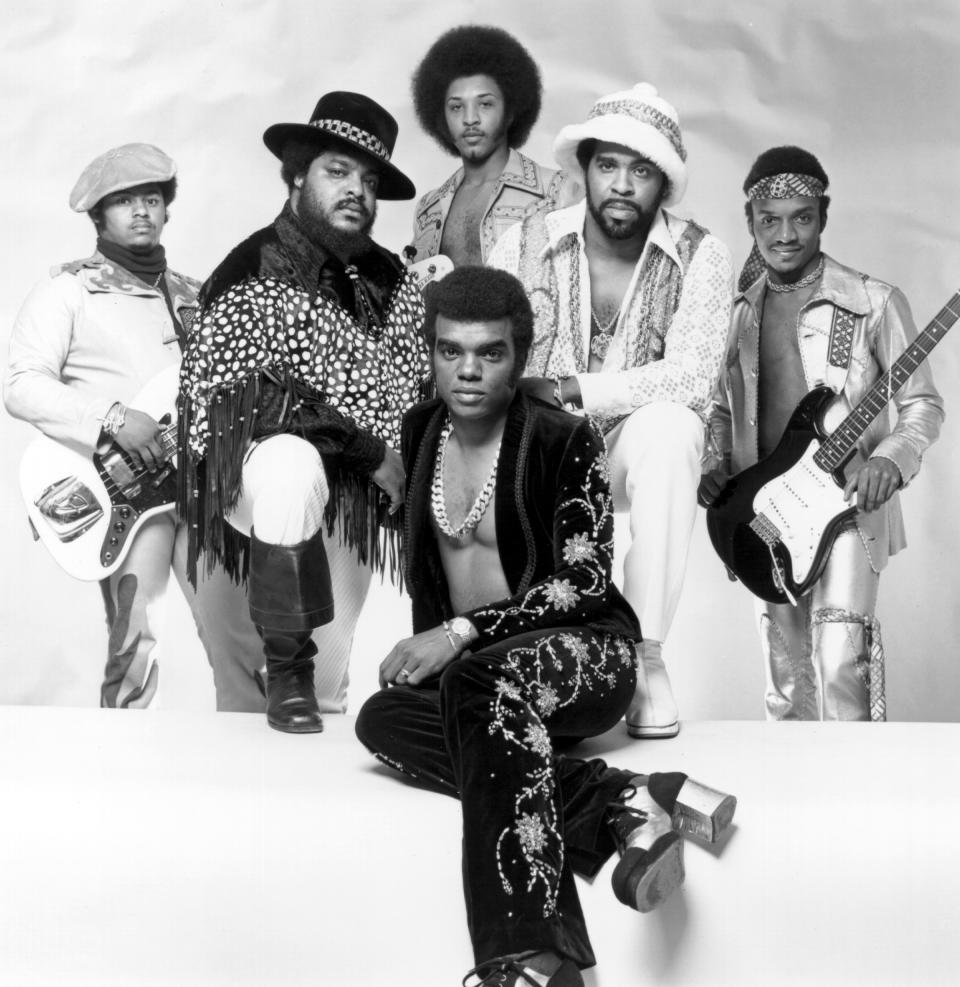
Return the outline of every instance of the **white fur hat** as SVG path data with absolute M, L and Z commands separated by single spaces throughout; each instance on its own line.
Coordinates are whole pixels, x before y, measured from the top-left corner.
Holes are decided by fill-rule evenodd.
M 686 155 L 675 107 L 658 96 L 657 89 L 649 83 L 639 83 L 631 89 L 601 97 L 594 105 L 585 123 L 568 125 L 560 131 L 554 143 L 555 159 L 563 169 L 583 183 L 584 175 L 577 159 L 577 149 L 581 142 L 589 139 L 620 144 L 644 156 L 663 171 L 669 186 L 661 205 L 669 206 L 681 201 L 687 184 Z

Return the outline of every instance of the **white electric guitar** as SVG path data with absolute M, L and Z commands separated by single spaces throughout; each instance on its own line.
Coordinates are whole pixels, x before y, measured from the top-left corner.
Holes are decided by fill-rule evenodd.
M 82 580 L 100 580 L 112 574 L 124 559 L 140 527 L 156 514 L 172 511 L 175 505 L 177 431 L 175 413 L 179 368 L 175 363 L 154 377 L 129 405 L 150 415 L 163 426 L 160 440 L 167 462 L 153 474 L 138 464 L 112 440 L 104 443 L 89 457 L 47 436 L 40 436 L 26 448 L 20 467 L 20 487 L 34 533 L 68 574 Z

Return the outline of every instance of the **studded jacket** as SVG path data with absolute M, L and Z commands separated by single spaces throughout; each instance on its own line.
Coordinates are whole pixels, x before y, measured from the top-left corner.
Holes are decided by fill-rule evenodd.
M 510 406 L 499 456 L 494 506 L 499 555 L 511 596 L 463 614 L 479 631 L 479 647 L 530 631 L 565 626 L 586 626 L 596 631 L 635 640 L 640 636 L 637 618 L 612 581 L 613 511 L 604 445 L 593 424 L 518 393 Z M 431 519 L 431 483 L 439 439 L 447 414 L 442 402 L 435 400 L 416 405 L 403 420 L 402 451 L 408 479 L 405 502 L 404 547 L 406 582 L 413 601 L 413 629 L 416 634 L 454 616 Z

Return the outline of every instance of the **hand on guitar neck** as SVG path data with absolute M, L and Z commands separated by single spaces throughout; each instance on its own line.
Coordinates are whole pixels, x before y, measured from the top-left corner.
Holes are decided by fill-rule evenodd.
M 162 429 L 159 423 L 148 414 L 132 408 L 125 409 L 124 423 L 112 440 L 122 449 L 144 465 L 152 474 L 167 460 L 161 442 Z

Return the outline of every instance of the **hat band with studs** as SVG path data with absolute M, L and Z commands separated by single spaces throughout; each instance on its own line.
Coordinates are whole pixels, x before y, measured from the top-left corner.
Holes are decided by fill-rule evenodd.
M 345 121 L 330 119 L 318 119 L 310 121 L 310 125 L 319 129 L 348 140 L 360 146 L 381 160 L 389 162 L 390 158 L 390 153 L 382 141 L 372 134 Z
M 825 192 L 825 185 L 815 177 L 796 173 L 782 173 L 762 178 L 747 190 L 747 200 L 764 199 L 787 199 L 799 196 L 806 196 L 818 198 L 823 196 Z
M 666 137 L 681 160 L 686 161 L 687 153 L 683 145 L 679 125 L 666 114 L 648 105 L 628 100 L 598 102 L 590 111 L 588 119 L 611 115 L 625 115 L 653 127 Z

